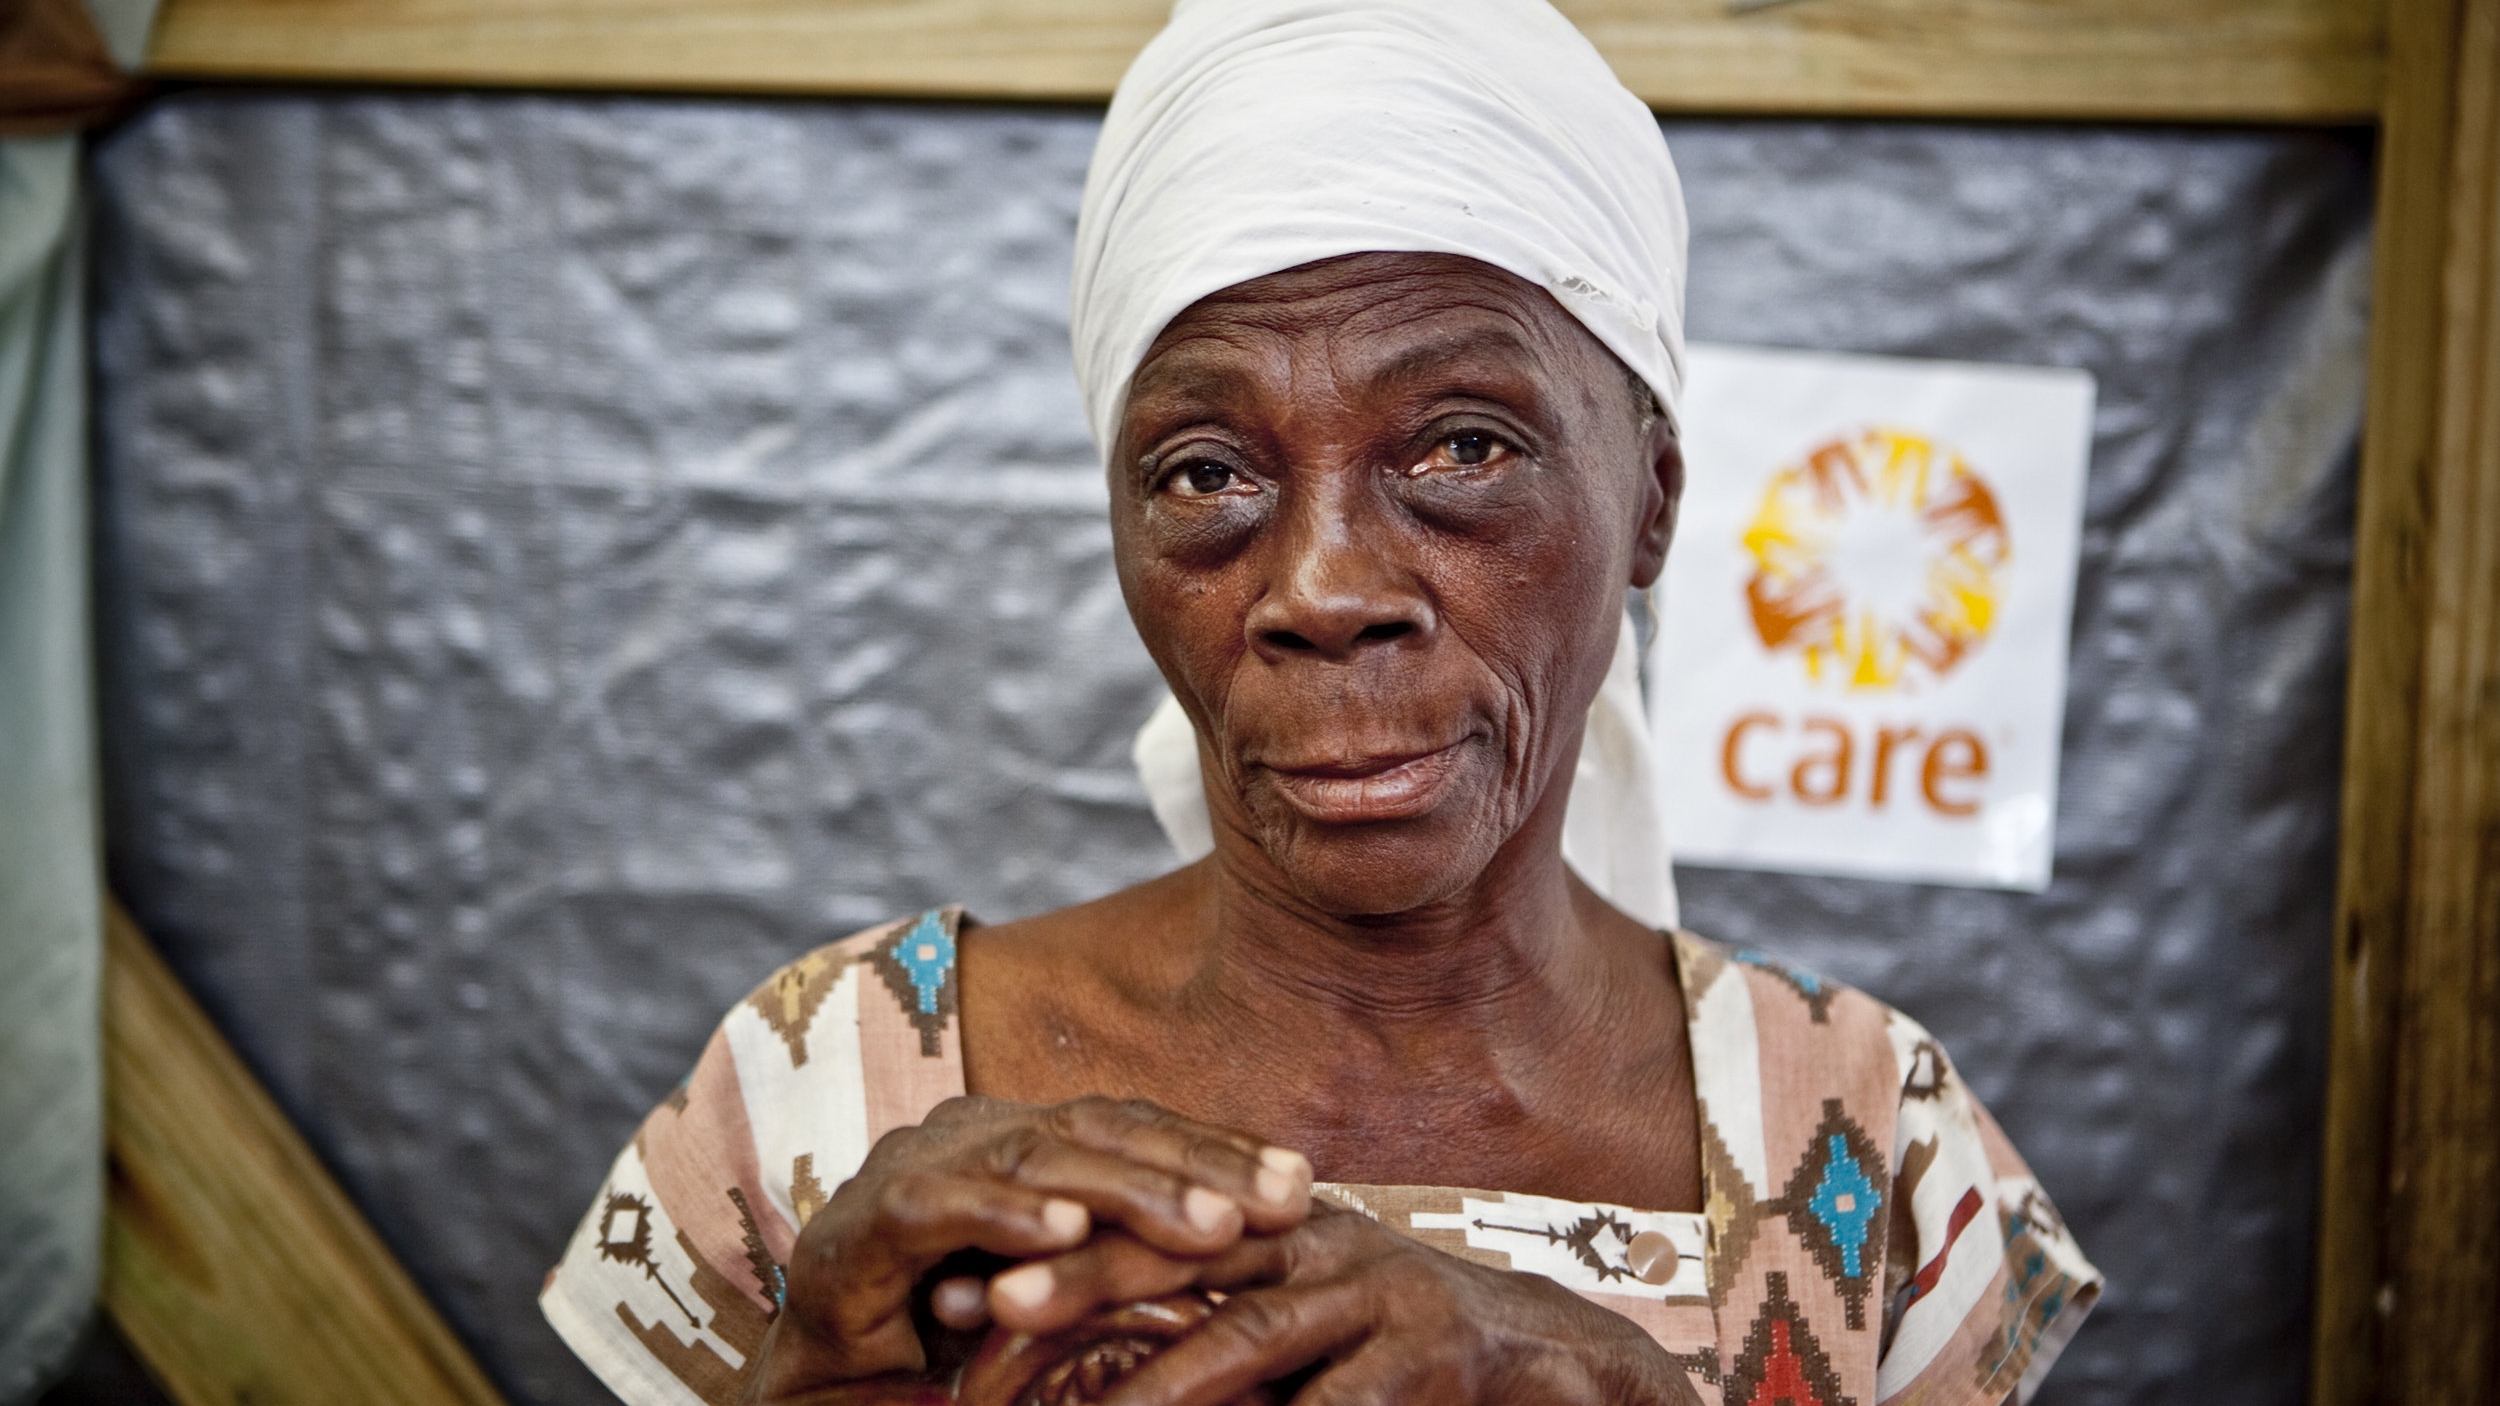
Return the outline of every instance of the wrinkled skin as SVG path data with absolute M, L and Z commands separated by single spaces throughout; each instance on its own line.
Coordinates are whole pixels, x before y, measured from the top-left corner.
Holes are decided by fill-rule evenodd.
M 1193 1122 L 1150 1104 L 1089 1097 L 1046 1108 L 970 1096 L 945 1102 L 918 1127 L 890 1133 L 806 1226 L 787 1266 L 787 1309 L 777 1317 L 749 1382 L 749 1401 L 828 1403 L 932 1400 L 926 1377 L 933 1365 L 915 1312 L 920 1284 L 949 1257 L 975 1251 L 1012 1259 L 1046 1257 L 1083 1246 L 1096 1225 L 1118 1225 L 1133 1244 L 1185 1264 L 1238 1246 L 1244 1234 L 1288 1231 L 1308 1215 L 1308 1164 L 1245 1135 Z M 946 1278 L 934 1285 L 931 1305 L 940 1324 L 970 1330 L 987 1316 L 980 1279 Z
M 1540 288 L 1457 256 L 1370 253 L 1259 278 L 1199 302 L 1165 329 L 1134 377 L 1109 472 L 1118 571 L 1141 636 L 1198 730 L 1217 849 L 1207 860 L 1097 902 L 963 937 L 961 1019 L 970 1098 L 890 1136 L 801 1233 L 782 1312 L 751 1377 L 751 1402 L 944 1400 L 947 1363 L 970 1353 L 980 1331 L 1058 1333 L 1110 1307 L 1194 1289 L 1226 1295 L 1206 1324 L 1110 1387 L 1110 1406 L 1218 1406 L 1288 1376 L 1305 1406 L 1401 1401 L 1653 1403 L 1695 1400 L 1681 1374 L 1637 1327 L 1537 1277 L 1474 1266 L 1309 1199 L 1310 1179 L 1496 1188 L 1673 1211 L 1700 1207 L 1691 1064 L 1669 946 L 1588 890 L 1559 860 L 1560 829 L 1583 720 L 1611 659 L 1625 589 L 1654 581 L 1671 537 L 1683 466 L 1677 444 L 1612 356 Z

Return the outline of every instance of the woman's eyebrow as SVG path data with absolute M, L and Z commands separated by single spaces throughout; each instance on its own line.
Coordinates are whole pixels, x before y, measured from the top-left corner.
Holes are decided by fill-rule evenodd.
M 1171 397 L 1198 402 L 1229 401 L 1239 392 L 1240 376 L 1230 370 L 1180 358 L 1145 367 L 1133 379 L 1130 392 L 1132 398 L 1142 396 Z
M 1514 375 L 1537 362 L 1536 349 L 1512 327 L 1496 324 L 1456 330 L 1400 350 L 1366 372 L 1365 379 L 1374 384 L 1394 384 L 1445 376 L 1462 364 L 1471 369 L 1495 369 Z

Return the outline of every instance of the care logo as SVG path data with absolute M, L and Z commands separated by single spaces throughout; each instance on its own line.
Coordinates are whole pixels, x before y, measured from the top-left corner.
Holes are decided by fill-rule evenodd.
M 1646 664 L 1663 817 L 1683 859 L 1700 864 L 2041 890 L 2051 877 L 2068 640 L 2093 420 L 2094 382 L 2082 371 L 1702 344 L 1689 347 L 1683 445 L 1690 469 L 1678 541 L 1661 580 L 1659 632 Z
M 1855 691 L 1910 692 L 1949 673 L 1986 640 L 1995 623 L 2012 555 L 2010 538 L 1997 496 L 1960 453 L 1930 437 L 1898 429 L 1864 428 L 1818 446 L 1774 475 L 1741 541 L 1754 567 L 1745 589 L 1755 633 L 1767 651 L 1798 654 L 1810 680 Z

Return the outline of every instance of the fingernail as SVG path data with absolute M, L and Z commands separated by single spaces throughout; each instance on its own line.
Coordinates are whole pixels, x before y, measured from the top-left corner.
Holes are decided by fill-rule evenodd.
M 1264 1166 L 1289 1176 L 1308 1179 L 1312 1174 L 1311 1165 L 1306 1157 L 1297 1151 L 1277 1146 L 1267 1146 L 1260 1151 L 1259 1159 Z
M 1060 1198 L 1051 1198 L 1045 1202 L 1041 1216 L 1045 1229 L 1059 1241 L 1071 1242 L 1081 1239 L 1088 1231 L 1090 1218 L 1086 1208 L 1078 1202 Z
M 943 1281 L 935 1287 L 932 1297 L 932 1307 L 937 1317 L 950 1326 L 961 1327 L 976 1326 L 986 1315 L 986 1286 L 976 1278 L 957 1278 Z
M 1223 1195 L 1203 1187 L 1191 1187 L 1184 1195 L 1182 1205 L 1184 1216 L 1192 1226 L 1202 1232 L 1213 1232 L 1222 1226 L 1233 1209 L 1233 1203 Z
M 1030 1263 L 1000 1274 L 991 1281 L 991 1293 L 1013 1306 L 1028 1311 L 1037 1310 L 1050 1299 L 1054 1286 L 1054 1273 L 1047 1264 Z
M 1270 1146 L 1260 1152 L 1262 1169 L 1255 1178 L 1256 1189 L 1261 1198 L 1272 1203 L 1282 1204 L 1307 1191 L 1312 1178 L 1312 1166 L 1302 1154 L 1285 1148 Z

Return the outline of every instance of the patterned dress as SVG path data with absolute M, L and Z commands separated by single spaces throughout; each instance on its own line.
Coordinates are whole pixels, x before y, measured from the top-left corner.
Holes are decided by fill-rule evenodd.
M 1704 1210 L 1681 1214 L 1456 1187 L 1320 1185 L 1318 1194 L 1452 1254 L 1495 1267 L 1542 1274 L 1639 1323 L 1680 1362 L 1704 1398 L 1736 1406 L 1948 1406 L 2027 1398 L 2094 1302 L 2101 1282 L 2023 1162 L 1921 1026 L 1869 997 L 1766 959 L 1674 933 L 1701 1115 Z M 783 1297 L 783 1269 L 800 1228 L 888 1130 L 918 1124 L 937 1103 L 965 1092 L 956 1013 L 956 910 L 950 907 L 820 948 L 776 973 L 720 1023 L 686 1082 L 653 1112 L 617 1160 L 540 1296 L 547 1319 L 590 1368 L 632 1406 L 725 1406 Z

